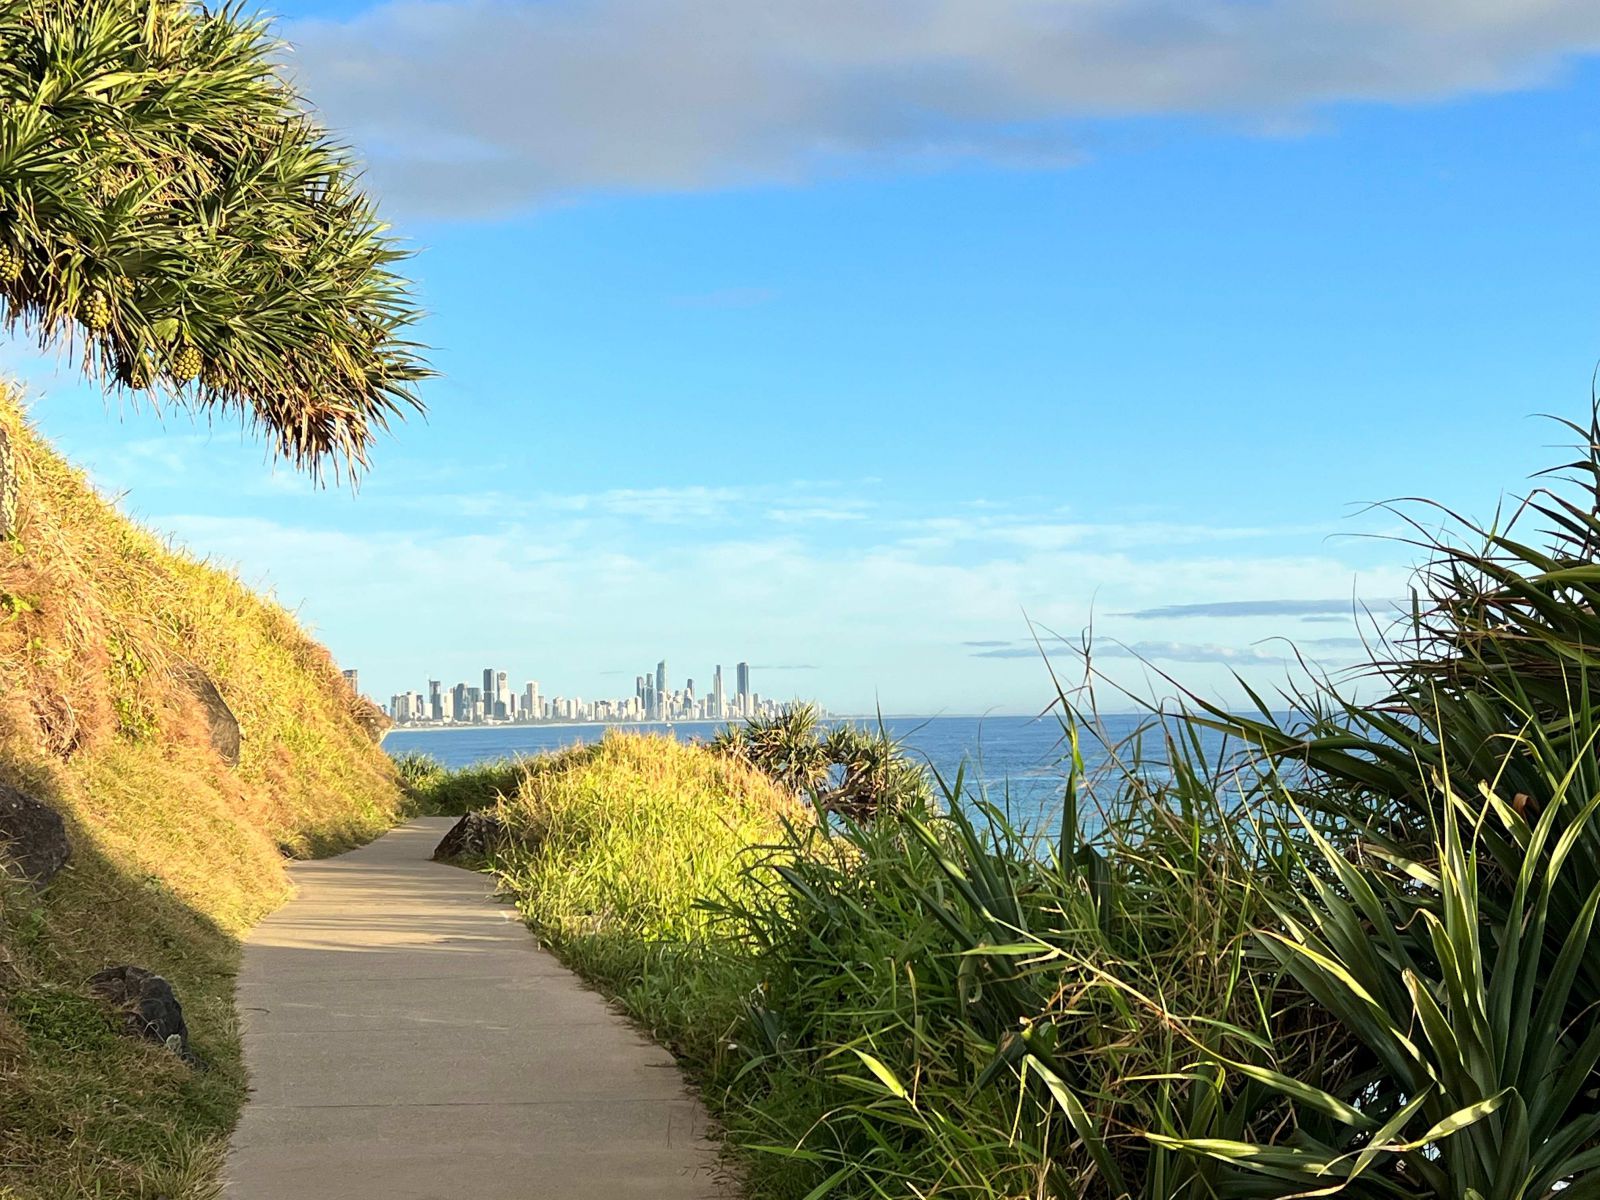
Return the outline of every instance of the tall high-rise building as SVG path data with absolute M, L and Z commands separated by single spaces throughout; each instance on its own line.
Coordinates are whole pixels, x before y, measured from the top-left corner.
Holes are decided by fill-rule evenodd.
M 359 681 L 359 673 L 357 669 L 347 669 L 342 671 L 342 675 L 348 684 L 351 690 L 358 695 L 360 694 Z
M 655 678 L 655 690 L 659 709 L 664 710 L 669 696 L 667 674 L 667 665 L 665 660 L 661 660 L 656 667 Z M 661 711 L 657 715 L 664 715 Z
M 741 662 L 736 665 L 736 693 L 741 715 L 746 716 L 751 714 L 750 668 L 747 662 Z
M 471 705 L 468 686 L 463 682 L 454 686 L 451 691 L 452 699 L 452 718 L 457 721 L 469 721 L 471 717 Z
M 487 708 L 492 710 L 495 693 L 495 670 L 491 667 L 485 667 L 482 673 L 482 687 L 479 693 Z
M 713 679 L 710 715 L 712 719 L 721 720 L 724 716 L 724 696 L 722 672 L 722 668 L 719 663 L 715 668 Z
M 430 719 L 437 721 L 443 720 L 445 716 L 442 685 L 440 680 L 428 680 L 428 693 L 429 715 Z
M 503 720 L 510 716 L 511 702 L 508 671 L 498 671 L 495 676 L 494 700 L 493 711 L 495 718 Z
M 542 714 L 542 708 L 539 685 L 537 681 L 530 681 L 525 685 L 524 694 L 524 711 L 528 720 L 539 720 Z

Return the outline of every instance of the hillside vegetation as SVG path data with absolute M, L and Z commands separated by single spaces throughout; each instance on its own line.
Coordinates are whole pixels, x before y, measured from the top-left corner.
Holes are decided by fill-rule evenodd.
M 369 733 L 375 713 L 352 693 L 326 652 L 280 606 L 254 594 L 229 573 L 178 552 L 124 518 L 30 430 L 15 395 L 0 388 L 0 430 L 10 442 L 17 480 L 15 518 L 0 544 L 0 782 L 43 802 L 64 816 L 73 848 L 72 863 L 41 891 L 14 880 L 0 887 L 0 1196 L 188 1197 L 202 1195 L 244 1093 L 232 992 L 239 934 L 288 894 L 285 858 L 344 849 L 391 826 L 402 802 L 393 767 Z M 121 1036 L 84 982 L 100 969 L 131 962 L 169 978 L 184 1006 L 199 1070 L 157 1045 Z M 237 718 L 241 738 L 236 766 L 218 753 L 195 680 L 207 677 Z

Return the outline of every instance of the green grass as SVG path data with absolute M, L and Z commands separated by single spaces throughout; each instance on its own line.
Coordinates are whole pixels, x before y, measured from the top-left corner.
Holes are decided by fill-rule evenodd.
M 514 832 L 514 839 L 495 862 L 504 886 L 531 924 L 579 970 L 601 983 L 660 1038 L 699 1059 L 714 1054 L 718 1036 L 735 1017 L 748 966 L 709 936 L 714 919 L 700 899 L 739 887 L 747 848 L 780 835 L 784 817 L 798 819 L 803 811 L 788 793 L 745 764 L 666 739 L 612 733 L 598 744 L 535 760 L 517 789 L 494 810 Z
M 418 811 L 430 815 L 459 815 L 496 804 L 502 797 L 513 795 L 521 783 L 527 767 L 533 760 L 511 757 L 487 761 L 454 770 L 446 770 L 438 760 L 420 751 L 412 751 L 396 757 L 396 766 L 402 781 Z

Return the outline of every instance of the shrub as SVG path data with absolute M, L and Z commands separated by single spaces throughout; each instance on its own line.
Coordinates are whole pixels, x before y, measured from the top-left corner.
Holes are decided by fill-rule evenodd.
M 817 810 L 866 820 L 895 808 L 927 803 L 932 793 L 924 770 L 904 755 L 896 742 L 883 729 L 874 732 L 842 722 L 824 729 L 814 705 L 796 703 L 772 717 L 753 717 L 742 725 L 732 724 L 717 733 L 708 745 L 716 753 L 749 762 L 797 796 L 807 798 Z

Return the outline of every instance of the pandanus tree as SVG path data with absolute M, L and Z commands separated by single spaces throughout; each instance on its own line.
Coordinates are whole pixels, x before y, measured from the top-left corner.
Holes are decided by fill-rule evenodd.
M 0 0 L 0 313 L 7 324 L 46 346 L 66 344 L 87 373 L 124 395 L 236 415 L 267 433 L 277 451 L 311 475 L 364 468 L 374 439 L 392 419 L 420 406 L 414 386 L 428 371 L 407 331 L 417 315 L 406 284 L 394 270 L 407 253 L 390 238 L 358 184 L 351 158 L 312 118 L 280 70 L 268 28 L 232 2 L 210 9 L 181 0 Z

